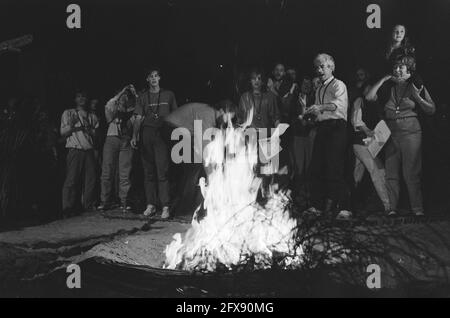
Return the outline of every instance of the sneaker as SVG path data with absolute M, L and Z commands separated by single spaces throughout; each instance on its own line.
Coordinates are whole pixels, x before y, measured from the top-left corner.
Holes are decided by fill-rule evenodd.
M 170 213 L 169 208 L 170 207 L 166 206 L 164 208 L 163 206 L 161 217 L 163 219 L 168 219 L 170 217 Z
M 101 203 L 98 207 L 97 205 L 97 210 L 100 211 L 105 211 L 109 209 L 110 207 L 105 203 Z
M 397 216 L 397 212 L 392 210 L 387 213 L 387 214 L 389 217 L 393 217 Z
M 147 207 L 145 211 L 143 213 L 144 216 L 153 216 L 156 212 L 156 207 L 150 204 L 151 205 L 147 205 Z
M 352 212 L 351 212 L 347 210 L 341 210 L 338 214 L 336 218 L 340 220 L 348 220 L 348 219 L 352 218 Z
M 132 211 L 132 207 L 129 205 L 125 203 L 123 203 L 120 206 L 120 210 L 121 208 L 122 212 L 130 212 Z
M 322 214 L 322 211 L 319 210 L 314 207 L 311 207 L 304 211 L 304 212 L 308 214 L 319 216 Z

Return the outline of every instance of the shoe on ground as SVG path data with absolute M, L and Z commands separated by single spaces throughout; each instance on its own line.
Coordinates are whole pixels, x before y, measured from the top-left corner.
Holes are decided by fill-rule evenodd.
M 152 215 L 156 214 L 156 207 L 152 205 L 148 205 L 146 209 L 143 213 L 143 215 L 148 217 L 150 216 L 154 216 Z
M 163 206 L 161 217 L 163 219 L 168 219 L 170 217 L 170 213 L 169 208 L 170 207 L 166 206 L 164 208 Z
M 130 205 L 123 203 L 122 205 L 121 203 L 120 209 L 124 212 L 130 212 L 132 211 L 132 207 Z
M 392 210 L 390 211 L 386 214 L 390 217 L 396 217 L 397 216 L 397 212 Z
M 319 210 L 314 207 L 311 207 L 304 211 L 304 212 L 311 215 L 320 216 L 322 213 L 323 212 Z
M 101 204 L 97 206 L 97 210 L 100 211 L 106 211 L 110 209 L 110 206 L 109 205 L 105 203 L 101 203 Z
M 347 210 L 341 210 L 338 214 L 336 218 L 339 220 L 347 220 L 352 218 L 352 212 L 351 212 Z

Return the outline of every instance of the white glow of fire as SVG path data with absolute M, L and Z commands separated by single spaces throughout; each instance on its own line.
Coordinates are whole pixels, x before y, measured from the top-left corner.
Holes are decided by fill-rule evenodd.
M 267 203 L 263 206 L 255 202 L 261 185 L 261 178 L 255 176 L 254 169 L 257 163 L 258 148 L 256 143 L 246 143 L 244 133 L 245 127 L 233 128 L 229 125 L 227 129 L 221 131 L 206 148 L 204 164 L 208 173 L 207 182 L 202 178 L 199 183 L 204 199 L 205 218 L 198 220 L 197 215 L 199 207 L 194 215 L 191 227 L 183 236 L 179 233 L 175 234 L 171 243 L 165 249 L 166 259 L 164 268 L 171 269 L 210 271 L 215 271 L 219 263 L 229 269 L 234 266 L 246 264 L 251 257 L 254 270 L 268 268 L 273 265 L 274 254 L 284 256 L 281 261 L 277 263 L 283 267 L 291 267 L 300 265 L 303 252 L 301 245 L 295 243 L 297 223 L 295 219 L 291 218 L 288 209 L 290 199 L 286 194 L 281 192 L 269 191 Z

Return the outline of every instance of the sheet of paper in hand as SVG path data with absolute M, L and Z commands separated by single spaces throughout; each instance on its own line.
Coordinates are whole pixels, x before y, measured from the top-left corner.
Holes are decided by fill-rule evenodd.
M 374 137 L 368 139 L 367 143 L 368 149 L 373 158 L 375 158 L 381 150 L 389 138 L 391 134 L 390 130 L 387 126 L 385 121 L 381 120 L 376 126 L 374 130 Z
M 281 150 L 280 141 L 280 136 L 286 131 L 289 126 L 288 124 L 282 123 L 274 130 L 270 138 L 265 138 L 259 139 L 260 161 L 261 162 L 260 173 L 265 175 L 278 174 L 285 174 L 284 169 L 280 169 L 279 164 L 279 154 Z

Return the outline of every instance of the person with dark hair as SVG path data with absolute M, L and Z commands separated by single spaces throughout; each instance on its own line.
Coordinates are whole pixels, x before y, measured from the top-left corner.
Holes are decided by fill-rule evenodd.
M 435 110 L 435 105 L 430 95 L 424 85 L 413 80 L 413 74 L 415 70 L 415 59 L 411 56 L 401 56 L 394 60 L 392 74 L 382 77 L 369 91 L 366 95 L 366 99 L 370 101 L 377 100 L 384 106 L 384 111 L 387 124 L 391 132 L 391 137 L 385 147 L 386 165 L 386 177 L 390 204 L 392 210 L 390 214 L 395 216 L 398 206 L 400 187 L 400 173 L 402 173 L 408 191 L 412 212 L 419 217 L 424 213 L 422 198 L 421 181 L 422 157 L 422 131 L 417 112 L 422 111 L 427 114 L 433 114 Z
M 89 210 L 93 208 L 95 197 L 95 185 L 96 177 L 95 160 L 93 147 L 94 147 L 93 141 L 98 127 L 98 120 L 95 114 L 88 112 L 87 101 L 87 94 L 82 91 L 77 91 L 75 98 L 76 107 L 67 110 L 62 114 L 60 132 L 62 136 L 66 138 L 66 148 L 68 148 L 67 159 L 66 178 L 63 187 L 63 196 L 62 200 L 63 210 L 63 215 L 68 216 L 74 212 L 76 196 L 76 188 L 80 180 L 84 179 L 83 195 L 82 196 L 84 209 Z
M 286 123 L 290 122 L 289 115 L 291 111 L 296 98 L 298 94 L 298 86 L 291 78 L 287 76 L 284 64 L 280 63 L 276 63 L 273 69 L 272 74 L 272 78 L 269 78 L 267 84 L 268 90 L 272 92 L 276 96 L 280 114 L 280 121 Z
M 170 217 L 170 213 L 169 206 L 170 202 L 168 173 L 170 156 L 167 142 L 163 137 L 163 130 L 164 118 L 177 108 L 177 103 L 173 92 L 160 88 L 161 73 L 159 68 L 151 68 L 146 75 L 146 79 L 149 85 L 149 89 L 141 93 L 137 98 L 135 110 L 136 118 L 131 145 L 137 148 L 137 143 L 140 135 L 141 154 L 144 171 L 145 192 L 147 203 L 147 207 L 143 215 L 150 216 L 156 214 L 156 206 L 160 204 L 162 208 L 161 218 L 165 219 Z
M 346 210 L 349 203 L 348 192 L 344 177 L 344 171 L 347 143 L 347 118 L 348 98 L 346 85 L 341 81 L 334 77 L 335 63 L 333 58 L 327 54 L 318 54 L 314 60 L 314 65 L 321 82 L 320 86 L 317 90 L 315 96 L 315 103 L 307 109 L 306 114 L 312 115 L 316 118 L 317 132 L 314 143 L 311 164 L 311 205 L 307 212 L 317 215 L 322 213 L 320 209 L 323 204 L 325 198 L 324 211 L 327 215 L 339 211 L 338 218 L 346 218 L 351 216 L 350 212 Z
M 239 102 L 239 119 L 241 123 L 243 123 L 250 119 L 250 126 L 256 128 L 272 128 L 278 126 L 280 118 L 276 97 L 271 91 L 268 91 L 264 85 L 263 72 L 258 69 L 253 69 L 250 73 L 250 90 L 241 95 Z M 252 119 L 248 118 L 252 113 Z
M 353 131 L 353 149 L 356 159 L 353 173 L 355 188 L 357 188 L 363 177 L 366 169 L 369 173 L 376 191 L 383 205 L 384 210 L 387 215 L 391 212 L 391 208 L 386 184 L 384 164 L 378 157 L 373 158 L 368 149 L 366 140 L 375 136 L 373 130 L 377 124 L 381 119 L 377 105 L 366 100 L 365 95 L 370 90 L 370 85 L 366 84 L 362 89 L 360 96 L 355 99 L 352 109 L 351 120 Z
M 128 200 L 128 193 L 131 187 L 130 176 L 132 165 L 133 149 L 130 143 L 133 132 L 133 123 L 135 119 L 134 112 L 134 106 L 136 93 L 133 85 L 128 85 L 122 89 L 119 93 L 108 101 L 105 107 L 105 115 L 108 126 L 103 151 L 101 182 L 101 203 L 98 210 L 107 210 L 111 206 L 112 200 L 111 196 L 116 174 L 115 173 L 117 169 L 119 178 L 118 187 L 118 193 L 122 211 L 126 212 L 131 210 Z
M 407 30 L 405 26 L 401 24 L 398 24 L 393 27 L 390 37 L 389 43 L 385 53 L 385 57 L 391 64 L 400 56 L 411 56 L 415 58 L 415 49 L 413 45 L 409 41 L 407 34 Z

